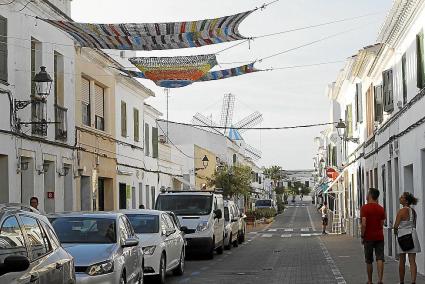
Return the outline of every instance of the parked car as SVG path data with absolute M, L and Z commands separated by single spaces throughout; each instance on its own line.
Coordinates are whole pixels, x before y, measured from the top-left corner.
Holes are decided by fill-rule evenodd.
M 246 229 L 247 225 L 246 224 L 246 220 L 247 216 L 244 214 L 243 210 L 239 208 L 239 206 L 235 203 L 234 205 L 238 214 L 238 223 L 239 227 L 238 236 L 238 240 L 239 244 L 243 243 L 245 241 Z
M 145 258 L 144 273 L 145 276 L 154 276 L 158 283 L 164 284 L 166 281 L 166 273 L 171 271 L 175 275 L 183 275 L 185 266 L 185 241 L 182 233 L 170 214 L 166 212 L 154 210 L 125 210 L 121 211 L 127 216 L 140 240 L 144 253 Z
M 66 213 L 49 215 L 49 219 L 65 249 L 75 258 L 76 283 L 82 283 L 86 284 L 93 283 L 130 284 L 135 283 L 139 284 L 143 283 L 143 250 L 135 233 L 129 221 L 125 215 L 121 213 L 103 213 L 99 212 L 95 213 L 74 212 L 72 213 Z
M 270 209 L 276 209 L 277 211 L 277 206 L 275 204 L 274 200 L 270 199 L 260 199 L 255 202 L 255 209 L 263 209 L 261 208 Z
M 6 283 L 10 284 L 19 283 L 50 283 L 54 284 L 59 283 L 75 283 L 74 261 L 72 256 L 62 247 L 48 219 L 44 216 L 40 215 L 38 211 L 31 207 L 18 204 L 0 204 L 0 283 Z
M 177 215 L 180 222 L 187 229 L 185 236 L 187 244 L 187 252 L 200 253 L 206 254 L 210 258 L 214 258 L 214 251 L 216 250 L 218 254 L 222 254 L 224 249 L 224 221 L 223 214 L 224 210 L 223 197 L 221 194 L 217 194 L 213 192 L 203 191 L 172 191 L 159 194 L 156 203 L 156 210 L 171 211 Z
M 231 246 L 237 247 L 239 243 L 238 241 L 239 227 L 239 213 L 236 209 L 235 205 L 233 201 L 225 200 L 224 203 L 224 208 L 225 230 L 225 248 L 229 250 L 233 247 Z

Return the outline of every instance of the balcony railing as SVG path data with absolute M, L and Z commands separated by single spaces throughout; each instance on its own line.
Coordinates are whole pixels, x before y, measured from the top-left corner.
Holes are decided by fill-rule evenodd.
M 67 109 L 58 105 L 55 105 L 55 139 L 57 140 L 66 141 L 67 139 Z
M 32 109 L 31 112 L 32 134 L 35 135 L 43 136 L 47 136 L 47 130 L 46 109 L 47 107 L 46 100 L 42 98 L 35 96 L 31 96 L 31 105 Z

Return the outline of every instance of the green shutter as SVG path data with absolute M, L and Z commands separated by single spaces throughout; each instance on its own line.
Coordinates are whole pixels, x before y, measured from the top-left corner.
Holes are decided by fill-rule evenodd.
M 126 107 L 126 103 L 123 101 L 121 101 L 121 134 L 123 137 L 127 137 L 127 120 Z
M 8 62 L 7 58 L 8 56 L 7 35 L 7 19 L 3 17 L 0 16 L 0 81 L 7 82 L 8 80 Z
M 393 93 L 394 95 L 393 82 L 393 73 L 392 69 L 390 69 L 383 72 L 383 91 L 384 107 L 384 111 L 388 112 L 392 112 L 394 110 Z
M 153 158 L 158 158 L 158 128 L 153 127 L 152 130 L 152 154 Z
M 403 100 L 403 104 L 406 104 L 407 102 L 407 86 L 406 69 L 407 62 L 406 57 L 406 52 L 402 57 L 402 82 Z
M 145 146 L 144 144 L 145 150 L 145 155 L 148 156 L 150 155 L 150 143 L 149 130 L 150 132 L 149 128 L 149 124 L 145 123 Z
M 380 122 L 384 121 L 383 120 L 383 94 L 382 87 L 380 84 L 379 86 L 375 86 L 374 91 L 374 107 L 375 117 L 375 121 Z
M 425 81 L 425 77 L 424 73 L 425 71 L 424 64 L 424 35 L 422 30 L 416 37 L 416 42 L 417 62 L 417 87 L 421 90 L 424 86 Z
M 139 110 L 135 108 L 134 109 L 134 139 L 137 143 L 139 140 Z
M 362 85 L 361 83 L 357 83 L 356 86 L 356 122 L 362 123 L 363 121 L 363 114 L 362 95 Z

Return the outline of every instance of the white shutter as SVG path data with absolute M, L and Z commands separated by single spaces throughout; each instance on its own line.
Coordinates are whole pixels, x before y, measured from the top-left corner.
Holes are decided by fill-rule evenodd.
M 90 105 L 90 81 L 82 77 L 81 80 L 81 96 L 82 102 L 86 104 L 86 105 Z
M 101 87 L 97 85 L 95 85 L 95 115 L 99 117 L 104 118 L 104 88 Z

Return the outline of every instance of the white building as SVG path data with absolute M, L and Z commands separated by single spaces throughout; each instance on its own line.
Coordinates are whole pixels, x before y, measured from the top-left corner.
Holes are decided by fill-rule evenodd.
M 425 127 L 424 123 L 425 95 L 425 59 L 424 55 L 425 1 L 417 0 L 413 1 L 395 1 L 382 27 L 377 41 L 383 44 L 366 47 L 349 60 L 328 92 L 329 96 L 340 109 L 340 118 L 344 120 L 347 126 L 345 138 L 336 142 L 342 144 L 342 155 L 337 153 L 338 159 L 337 167 L 341 174 L 330 186 L 328 193 L 339 192 L 339 214 L 342 230 L 353 235 L 358 235 L 359 209 L 365 202 L 365 198 L 368 188 L 375 187 L 381 191 L 380 203 L 385 207 L 388 219 L 385 225 L 386 254 L 392 257 L 397 257 L 396 242 L 392 228 L 399 205 L 398 197 L 404 190 L 412 193 L 421 200 L 415 208 L 418 214 L 417 227 L 421 244 L 425 242 L 425 203 L 424 199 L 425 177 Z M 418 272 L 425 273 L 425 254 L 417 255 Z M 328 131 L 329 135 L 336 134 L 336 128 Z M 332 151 L 327 151 L 327 158 L 331 155 Z M 335 145 L 338 151 L 341 146 Z
M 74 137 L 75 51 L 73 42 L 67 35 L 48 24 L 35 18 L 35 16 L 61 20 L 69 20 L 70 0 L 39 1 L 32 3 L 22 0 L 16 0 L 7 5 L 0 6 L 0 91 L 2 95 L 0 104 L 2 116 L 0 120 L 0 202 L 20 202 L 28 204 L 31 196 L 38 197 L 41 210 L 47 212 L 74 210 L 76 201 L 74 176 L 75 172 Z M 45 99 L 38 95 L 32 82 L 34 75 L 39 72 L 41 66 L 45 66 L 46 70 L 54 81 L 49 96 Z M 26 8 L 22 11 L 17 13 L 25 4 Z M 55 123 L 45 124 L 46 121 Z

